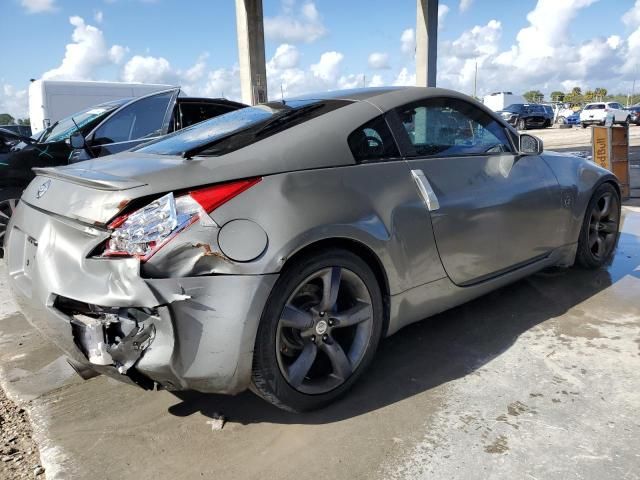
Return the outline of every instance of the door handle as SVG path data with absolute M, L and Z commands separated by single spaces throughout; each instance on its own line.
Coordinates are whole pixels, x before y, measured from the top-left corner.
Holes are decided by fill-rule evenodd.
M 416 184 L 419 193 L 427 207 L 429 211 L 437 211 L 440 207 L 438 199 L 435 193 L 428 180 L 424 174 L 422 170 L 416 169 L 411 171 L 412 176 Z

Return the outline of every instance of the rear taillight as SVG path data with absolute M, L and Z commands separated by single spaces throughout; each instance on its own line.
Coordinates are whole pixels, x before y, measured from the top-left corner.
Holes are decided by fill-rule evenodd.
M 145 262 L 180 232 L 199 220 L 213 222 L 207 215 L 214 210 L 260 181 L 260 177 L 222 184 L 195 190 L 176 196 L 171 192 L 155 200 L 146 206 L 131 213 L 121 215 L 113 220 L 108 227 L 113 231 L 99 256 L 104 257 L 136 257 Z

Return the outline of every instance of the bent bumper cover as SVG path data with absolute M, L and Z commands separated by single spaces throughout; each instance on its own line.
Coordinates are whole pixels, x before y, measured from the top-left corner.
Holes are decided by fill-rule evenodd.
M 57 299 L 64 298 L 105 309 L 142 309 L 144 313 L 136 313 L 147 327 L 153 325 L 153 335 L 147 335 L 148 344 L 137 354 L 132 371 L 172 389 L 192 389 L 206 392 L 237 393 L 249 385 L 254 344 L 260 316 L 278 275 L 222 275 L 151 279 L 142 278 L 139 273 L 139 262 L 135 259 L 93 259 L 87 257 L 92 248 L 108 236 L 107 232 L 46 214 L 23 203 L 10 223 L 7 240 L 9 282 L 17 302 L 29 321 L 74 360 L 116 378 L 127 381 L 114 365 L 103 366 L 90 363 L 79 342 L 73 327 L 74 317 L 57 307 Z

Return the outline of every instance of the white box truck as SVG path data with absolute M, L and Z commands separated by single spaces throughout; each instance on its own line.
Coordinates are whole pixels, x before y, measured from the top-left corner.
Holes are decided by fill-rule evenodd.
M 30 83 L 29 90 L 29 112 L 32 131 L 35 135 L 55 122 L 86 108 L 108 101 L 142 96 L 159 91 L 176 87 L 170 85 L 110 82 L 76 81 L 35 80 Z
M 498 111 L 503 109 L 508 106 L 514 104 L 522 104 L 529 103 L 520 95 L 515 95 L 511 92 L 496 92 L 488 95 L 484 96 L 483 101 L 484 105 L 490 109 L 494 111 Z

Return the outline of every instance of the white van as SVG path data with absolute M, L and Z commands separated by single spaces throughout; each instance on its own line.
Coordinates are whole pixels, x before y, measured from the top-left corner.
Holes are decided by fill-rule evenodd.
M 80 81 L 69 81 L 35 80 L 29 85 L 29 113 L 31 126 L 33 134 L 38 133 L 57 121 L 67 117 L 74 113 L 104 102 L 147 95 L 154 92 L 175 88 L 170 85 L 131 83 Z

